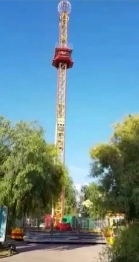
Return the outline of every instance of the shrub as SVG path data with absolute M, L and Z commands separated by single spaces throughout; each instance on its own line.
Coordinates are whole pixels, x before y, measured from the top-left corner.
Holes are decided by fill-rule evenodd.
M 135 262 L 139 262 L 139 224 L 138 222 L 134 222 L 134 223 L 127 226 L 123 229 L 119 231 L 116 238 L 115 239 L 113 246 L 105 248 L 105 249 L 100 256 L 100 261 L 107 262 L 129 262 L 133 261 Z M 104 258 L 105 256 L 105 260 Z M 103 261 L 102 259 L 103 257 Z

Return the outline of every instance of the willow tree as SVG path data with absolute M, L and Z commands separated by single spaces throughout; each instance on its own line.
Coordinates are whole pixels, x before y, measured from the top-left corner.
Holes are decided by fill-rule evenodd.
M 59 198 L 63 184 L 65 183 L 65 171 L 64 169 L 57 160 L 57 151 L 54 145 L 47 143 L 44 136 L 44 131 L 42 127 L 36 122 L 20 122 L 12 126 L 11 122 L 3 117 L 0 117 L 0 203 L 8 206 L 16 216 L 21 216 L 21 214 L 29 213 L 33 213 L 39 206 L 42 210 L 47 208 L 46 207 L 51 205 L 52 200 Z

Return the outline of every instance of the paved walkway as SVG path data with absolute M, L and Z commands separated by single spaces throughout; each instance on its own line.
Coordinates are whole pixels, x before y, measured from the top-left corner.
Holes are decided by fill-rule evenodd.
M 72 262 L 70 261 L 77 262 L 97 262 L 99 258 L 99 252 L 101 252 L 104 246 L 104 245 L 93 245 L 88 246 L 74 245 L 53 245 L 37 244 L 33 244 L 25 245 L 21 244 L 17 247 L 19 252 L 17 255 L 11 257 L 5 258 L 2 259 L 3 262 L 26 262 L 39 262 L 37 261 L 44 262 Z

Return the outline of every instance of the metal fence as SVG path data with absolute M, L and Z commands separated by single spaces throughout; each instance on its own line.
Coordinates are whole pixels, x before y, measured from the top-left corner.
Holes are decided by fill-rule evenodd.
M 106 221 L 104 220 L 96 220 L 89 218 L 83 218 L 75 217 L 71 217 L 71 219 L 65 223 L 69 223 L 72 231 L 77 230 L 88 231 L 99 230 L 103 230 L 106 225 Z M 58 228 L 54 226 L 56 225 L 55 221 L 53 221 L 50 217 L 49 220 L 43 222 L 45 223 L 40 223 L 40 221 L 39 220 L 34 218 L 35 219 L 25 219 L 24 224 L 24 229 L 27 230 L 36 230 L 34 231 L 41 230 L 50 230 L 50 231 L 56 228 Z M 17 227 L 21 227 L 22 226 L 16 225 Z

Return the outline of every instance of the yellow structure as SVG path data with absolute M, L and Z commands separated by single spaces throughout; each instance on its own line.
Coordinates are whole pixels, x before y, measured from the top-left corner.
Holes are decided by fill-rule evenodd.
M 66 93 L 67 85 L 66 87 L 67 77 L 67 69 L 72 68 L 73 64 L 72 58 L 71 57 L 72 49 L 68 47 L 68 27 L 69 15 L 71 11 L 71 4 L 67 1 L 62 1 L 58 4 L 59 20 L 59 43 L 58 47 L 55 48 L 55 53 L 52 65 L 57 68 L 58 72 L 58 77 L 57 98 L 57 105 L 56 122 L 55 143 L 58 149 L 58 157 L 61 163 L 64 164 L 65 160 L 65 127 L 66 121 L 65 123 L 66 117 Z M 54 215 L 56 217 L 57 221 L 62 219 L 64 215 L 64 211 L 65 201 L 64 203 L 65 195 L 65 190 L 63 187 L 60 198 L 57 202 L 54 213 L 52 209 L 52 216 Z
M 121 224 L 124 220 L 125 219 L 125 215 L 122 213 L 113 213 L 110 211 L 109 211 L 106 216 L 107 226 L 104 231 L 104 235 L 106 238 L 108 244 L 111 245 L 114 243 L 115 235 L 114 230 L 115 228 L 116 230 L 117 226 L 121 226 Z

